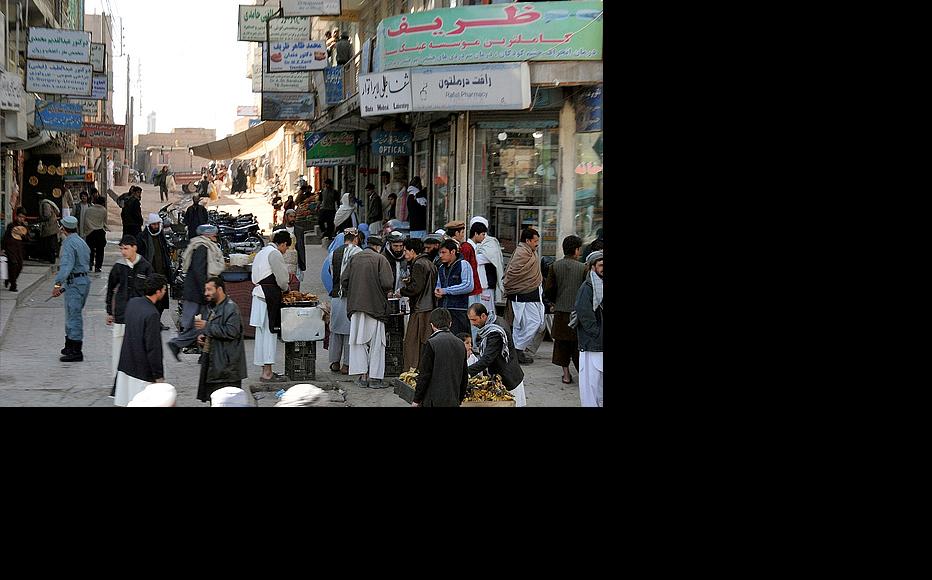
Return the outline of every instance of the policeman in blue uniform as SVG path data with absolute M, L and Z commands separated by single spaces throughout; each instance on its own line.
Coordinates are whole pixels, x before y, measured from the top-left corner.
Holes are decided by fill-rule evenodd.
M 65 294 L 65 328 L 66 332 L 65 343 L 60 362 L 74 362 L 83 361 L 83 309 L 88 297 L 91 283 L 88 273 L 90 269 L 90 249 L 86 242 L 77 234 L 78 220 L 73 215 L 60 219 L 60 226 L 66 236 L 60 248 L 60 265 L 52 292 L 53 298 Z

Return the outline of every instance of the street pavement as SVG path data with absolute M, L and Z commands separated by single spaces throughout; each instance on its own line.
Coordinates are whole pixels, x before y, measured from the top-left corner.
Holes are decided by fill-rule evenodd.
M 113 407 L 113 399 L 109 397 L 113 379 L 111 358 L 112 334 L 106 323 L 105 301 L 107 276 L 115 261 L 120 258 L 118 243 L 122 229 L 118 207 L 108 199 L 110 230 L 102 274 L 92 274 L 91 290 L 84 312 L 84 362 L 59 363 L 60 350 L 64 345 L 64 311 L 62 297 L 45 301 L 51 294 L 53 268 L 36 263 L 27 266 L 29 278 L 21 277 L 19 296 L 0 288 L 0 407 Z M 528 407 L 580 407 L 577 374 L 573 368 L 573 384 L 562 384 L 560 368 L 551 363 L 552 342 L 544 341 L 531 365 L 523 365 Z M 309 382 L 328 391 L 329 406 L 370 407 L 409 407 L 389 388 L 376 390 L 355 386 L 354 378 L 329 371 L 326 352 L 318 342 L 316 380 L 276 383 L 272 389 L 287 388 L 300 382 Z M 163 350 L 166 381 L 175 386 L 178 393 L 177 407 L 208 407 L 196 398 L 199 371 L 198 355 L 180 354 L 181 362 L 174 360 L 166 345 Z M 264 194 L 256 193 L 234 198 L 225 192 L 211 207 L 234 213 L 254 213 L 267 236 L 271 231 L 272 208 Z M 253 365 L 254 340 L 246 339 L 245 346 L 249 376 L 243 383 L 258 397 L 257 407 L 273 407 L 277 400 L 269 385 L 258 383 L 261 367 Z M 310 244 L 307 248 L 308 269 L 300 290 L 313 293 L 326 300 L 326 292 L 319 275 L 326 253 L 322 245 Z M 147 184 L 140 184 L 144 191 L 142 201 L 144 217 L 162 207 L 157 188 Z M 172 314 L 178 303 L 172 299 L 170 308 L 163 313 L 163 322 L 172 329 L 162 333 L 165 342 L 176 335 Z M 284 345 L 279 342 L 277 362 L 273 370 L 277 373 L 284 372 Z M 170 194 L 170 201 L 178 201 L 189 196 Z

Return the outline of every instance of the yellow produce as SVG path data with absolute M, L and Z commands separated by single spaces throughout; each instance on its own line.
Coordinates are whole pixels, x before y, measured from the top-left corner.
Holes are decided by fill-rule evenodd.
M 515 399 L 503 385 L 500 374 L 493 377 L 476 375 L 469 379 L 469 389 L 465 402 L 492 401 L 510 401 Z

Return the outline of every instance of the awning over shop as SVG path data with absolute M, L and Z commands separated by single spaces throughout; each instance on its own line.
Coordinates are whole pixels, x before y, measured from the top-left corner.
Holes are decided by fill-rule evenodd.
M 226 160 L 240 158 L 244 154 L 251 151 L 258 145 L 271 138 L 285 123 L 280 121 L 265 121 L 247 130 L 220 140 L 205 144 L 191 147 L 193 154 L 198 157 L 214 160 Z

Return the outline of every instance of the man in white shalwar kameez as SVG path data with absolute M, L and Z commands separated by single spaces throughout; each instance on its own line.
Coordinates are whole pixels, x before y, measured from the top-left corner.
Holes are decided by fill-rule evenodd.
M 542 300 L 542 273 L 539 258 L 535 252 L 540 243 L 540 235 L 536 230 L 529 228 L 522 231 L 520 243 L 513 254 L 505 273 L 504 286 L 513 314 L 513 338 L 517 352 L 517 358 L 520 364 L 533 364 L 533 357 L 523 352 L 534 343 L 535 335 L 544 327 L 544 306 Z
M 388 295 L 394 288 L 394 279 L 391 265 L 381 252 L 383 241 L 380 236 L 369 236 L 367 250 L 356 254 L 341 273 L 341 283 L 348 313 L 350 317 L 349 354 L 349 375 L 361 375 L 356 384 L 361 387 L 384 388 L 385 352 L 386 339 L 385 322 L 389 316 Z
M 289 273 L 282 257 L 292 242 L 292 235 L 284 230 L 277 230 L 273 235 L 272 241 L 256 255 L 252 266 L 251 275 L 252 282 L 256 285 L 252 294 L 250 325 L 256 328 L 254 351 L 254 364 L 263 367 L 259 382 L 280 382 L 286 380 L 283 376 L 273 374 L 272 367 L 276 361 L 276 351 L 278 339 L 276 332 L 280 330 L 281 294 L 288 291 Z

